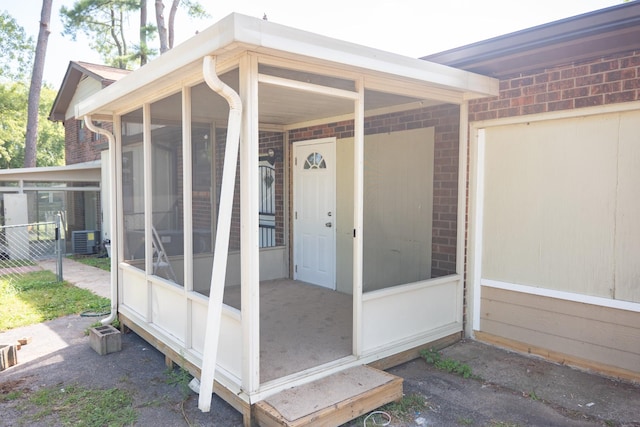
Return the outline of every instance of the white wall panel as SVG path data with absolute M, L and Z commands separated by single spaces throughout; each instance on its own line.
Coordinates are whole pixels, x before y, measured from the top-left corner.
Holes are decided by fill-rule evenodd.
M 486 128 L 484 175 L 482 277 L 486 279 L 640 303 L 640 264 L 636 259 L 640 249 L 640 192 L 640 111 L 627 112 L 490 127 Z
M 638 258 L 640 254 L 640 112 L 629 112 L 620 115 L 619 166 L 617 196 L 616 229 L 615 236 L 616 243 L 615 250 L 616 261 L 615 282 L 615 298 L 620 300 L 636 302 L 640 303 L 640 262 Z
M 483 243 L 483 278 L 605 297 L 612 297 L 614 283 L 613 232 L 615 221 L 615 203 L 618 121 L 616 116 L 595 117 L 539 122 L 490 128 L 486 129 L 484 222 Z

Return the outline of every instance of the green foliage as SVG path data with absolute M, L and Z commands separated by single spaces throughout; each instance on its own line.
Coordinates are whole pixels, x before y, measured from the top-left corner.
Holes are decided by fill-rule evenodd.
M 32 38 L 27 36 L 25 31 L 17 22 L 13 17 L 6 12 L 0 13 L 0 57 L 2 57 L 2 61 L 0 61 L 0 82 L 4 83 L 12 81 L 27 81 L 31 70 L 35 48 L 35 44 Z
M 132 65 L 128 47 L 130 43 L 125 36 L 125 31 L 128 25 L 128 18 L 131 12 L 139 9 L 139 0 L 77 0 L 71 8 L 61 6 L 60 15 L 64 29 L 63 34 L 70 36 L 75 41 L 78 33 L 84 33 L 90 40 L 90 45 L 92 49 L 99 53 L 107 64 L 120 68 L 125 69 Z
M 463 377 L 464 378 L 474 378 L 471 367 L 468 365 L 450 358 L 443 359 L 439 352 L 433 349 L 425 350 L 420 351 L 420 356 L 428 363 L 440 370 L 451 373 L 454 373 Z
M 94 267 L 107 271 L 111 270 L 111 258 L 101 258 L 94 256 L 87 256 L 75 255 L 70 258 L 75 261 Z
M 0 316 L 0 331 L 22 326 L 33 324 L 71 314 L 78 314 L 85 311 L 105 312 L 109 310 L 110 304 L 109 299 L 100 297 L 85 289 L 78 288 L 66 282 L 58 282 L 54 273 L 47 271 L 23 274 L 18 279 L 10 280 L 5 277 L 0 277 L 0 307 L 2 307 L 2 316 Z
M 416 394 L 410 394 L 402 397 L 399 401 L 389 403 L 377 409 L 375 412 L 381 412 L 386 414 L 371 413 L 360 416 L 348 424 L 351 427 L 361 426 L 365 427 L 364 421 L 367 419 L 367 426 L 377 426 L 386 425 L 390 418 L 394 426 L 397 423 L 407 424 L 411 422 L 421 413 L 428 408 L 428 403 L 422 395 Z
M 10 83 L 0 83 L 0 169 L 23 167 L 24 162 L 25 137 L 27 120 L 28 87 L 21 82 L 14 82 Z M 60 123 L 51 122 L 47 118 L 56 96 L 56 91 L 51 87 L 46 85 L 42 88 L 39 108 L 37 166 L 59 166 L 64 164 L 64 129 Z
M 93 390 L 74 385 L 66 387 L 45 388 L 37 391 L 30 399 L 30 403 L 44 408 L 32 417 L 34 421 L 52 422 L 46 418 L 54 414 L 62 426 L 74 426 L 78 425 L 99 427 L 106 426 L 121 426 L 132 425 L 137 419 L 137 415 L 133 407 L 133 398 L 131 392 L 119 389 Z
M 136 33 L 138 40 L 132 41 L 130 37 L 129 22 L 140 23 L 140 18 L 132 16 L 140 13 L 140 0 L 76 0 L 70 8 L 62 6 L 60 10 L 60 15 L 64 29 L 63 34 L 69 35 L 74 41 L 79 33 L 83 33 L 89 38 L 91 48 L 100 54 L 105 64 L 124 69 L 132 69 L 141 58 L 151 58 L 158 54 L 158 49 L 149 48 L 150 42 L 158 37 L 157 25 L 147 24 Z M 209 16 L 202 5 L 196 0 L 181 0 L 178 5 L 186 11 L 188 16 L 195 18 L 205 18 Z M 154 9 L 149 7 L 149 16 L 155 16 Z M 168 15 L 169 8 L 165 8 Z
M 167 377 L 166 382 L 169 385 L 174 385 L 178 387 L 182 395 L 184 402 L 191 393 L 189 386 L 189 384 L 193 377 L 191 375 L 187 370 L 182 367 L 177 367 L 173 369 L 169 368 L 165 373 Z

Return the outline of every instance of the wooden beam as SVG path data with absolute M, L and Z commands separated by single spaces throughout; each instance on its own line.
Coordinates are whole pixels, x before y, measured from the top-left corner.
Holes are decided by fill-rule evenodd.
M 559 352 L 510 339 L 479 331 L 474 331 L 474 336 L 478 341 L 497 346 L 498 347 L 511 350 L 528 355 L 534 355 L 561 364 L 599 373 L 608 376 L 636 382 L 640 382 L 640 373 L 630 371 L 617 367 L 596 362 Z
M 122 313 L 119 313 L 119 320 L 121 325 L 121 329 L 127 329 L 135 333 L 159 351 L 165 355 L 165 365 L 171 361 L 187 371 L 196 378 L 200 378 L 201 374 L 200 367 L 188 361 L 180 354 L 159 340 L 152 334 L 141 327 Z M 213 388 L 214 393 L 225 401 L 236 410 L 245 416 L 250 416 L 251 411 L 250 404 L 242 399 L 233 392 L 217 381 L 214 381 Z

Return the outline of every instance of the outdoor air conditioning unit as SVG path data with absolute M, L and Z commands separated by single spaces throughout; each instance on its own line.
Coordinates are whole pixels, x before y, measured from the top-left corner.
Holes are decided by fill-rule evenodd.
M 72 250 L 73 254 L 89 255 L 98 253 L 100 242 L 100 230 L 81 230 L 81 231 L 72 231 Z

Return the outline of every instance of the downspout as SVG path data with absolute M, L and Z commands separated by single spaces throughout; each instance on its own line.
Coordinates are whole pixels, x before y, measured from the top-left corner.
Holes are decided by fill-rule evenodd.
M 106 136 L 108 140 L 109 152 L 109 189 L 110 215 L 110 224 L 111 236 L 112 238 L 117 228 L 115 210 L 116 203 L 115 199 L 116 177 L 115 140 L 113 133 L 105 129 L 100 128 L 94 125 L 91 116 L 85 116 L 84 121 L 87 128 L 91 131 L 100 135 Z M 106 325 L 111 323 L 116 319 L 118 307 L 117 278 L 117 245 L 112 245 L 112 249 L 110 261 L 111 265 L 110 281 L 111 301 L 111 310 L 109 316 L 101 321 L 102 325 Z
M 203 62 L 203 74 L 205 81 L 210 88 L 224 98 L 229 104 L 229 113 L 220 200 L 218 220 L 208 306 L 199 390 L 198 408 L 204 412 L 209 412 L 211 404 L 220 330 L 229 241 L 238 153 L 239 149 L 242 108 L 242 103 L 239 95 L 230 87 L 220 80 L 216 73 L 216 58 L 212 56 L 205 56 Z

